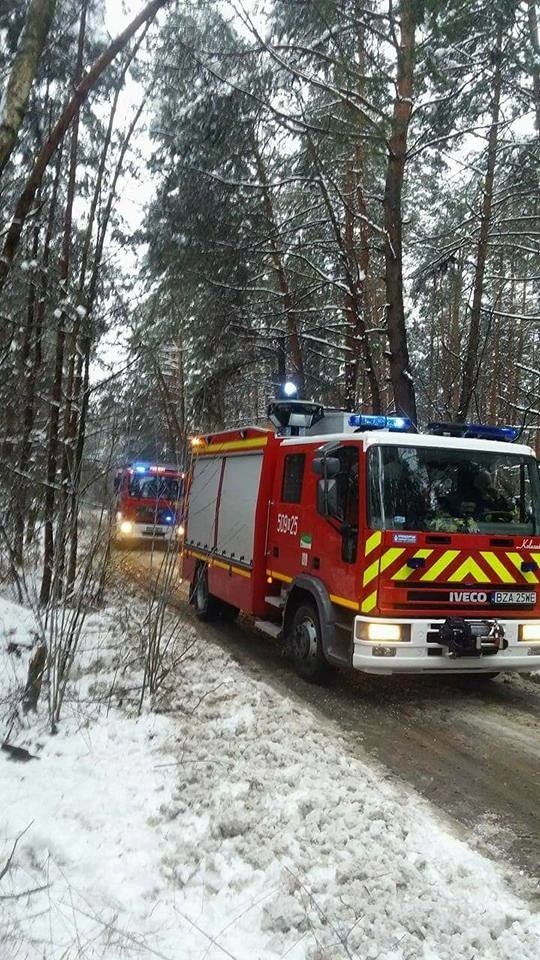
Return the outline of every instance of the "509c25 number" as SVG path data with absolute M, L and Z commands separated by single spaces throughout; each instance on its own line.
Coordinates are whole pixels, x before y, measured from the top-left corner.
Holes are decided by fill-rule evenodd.
M 278 513 L 277 518 L 277 532 L 287 534 L 294 536 L 298 534 L 298 516 L 290 516 L 286 514 Z

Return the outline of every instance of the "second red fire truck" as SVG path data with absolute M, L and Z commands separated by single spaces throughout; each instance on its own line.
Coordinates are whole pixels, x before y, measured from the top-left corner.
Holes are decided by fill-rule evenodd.
M 540 668 L 540 486 L 536 459 L 531 448 L 514 443 L 516 430 L 479 425 L 431 424 L 426 433 L 414 433 L 407 419 L 325 411 L 320 405 L 299 401 L 274 402 L 268 411 L 276 430 L 248 427 L 196 438 L 186 520 L 184 572 L 191 584 L 191 599 L 200 618 L 233 617 L 240 609 L 254 616 L 258 627 L 283 639 L 301 675 L 310 680 L 320 680 L 331 663 L 373 673 L 459 673 L 493 675 L 503 671 L 528 671 Z
M 133 462 L 117 470 L 114 482 L 116 497 L 116 505 L 114 531 L 114 539 L 117 544 L 134 546 L 145 541 L 166 543 L 183 535 L 182 513 L 184 486 L 184 472 L 172 465 Z

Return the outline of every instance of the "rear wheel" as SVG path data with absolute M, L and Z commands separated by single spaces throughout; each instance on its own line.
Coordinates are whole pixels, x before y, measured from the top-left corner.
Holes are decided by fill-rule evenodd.
M 196 568 L 194 580 L 192 586 L 192 599 L 197 618 L 202 621 L 210 621 L 217 618 L 219 610 L 219 600 L 209 592 L 208 581 L 208 572 L 206 564 L 201 564 Z
M 210 621 L 218 619 L 230 622 L 234 621 L 238 615 L 239 608 L 220 599 L 210 593 L 208 585 L 208 567 L 204 564 L 199 564 L 196 570 L 191 592 L 191 597 L 198 619 L 202 621 Z
M 310 603 L 303 603 L 298 606 L 293 615 L 287 634 L 287 644 L 292 655 L 297 672 L 305 679 L 314 683 L 323 683 L 329 673 L 329 666 L 322 651 L 322 634 L 317 609 Z

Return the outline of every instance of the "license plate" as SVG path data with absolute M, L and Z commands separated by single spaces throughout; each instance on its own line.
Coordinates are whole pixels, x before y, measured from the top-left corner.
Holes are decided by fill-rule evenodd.
M 165 536 L 165 532 L 154 527 L 145 527 L 143 531 L 143 535 L 158 537 Z
M 508 592 L 498 591 L 491 594 L 491 600 L 493 604 L 518 605 L 525 605 L 534 604 L 536 601 L 536 595 L 534 591 L 506 591 Z

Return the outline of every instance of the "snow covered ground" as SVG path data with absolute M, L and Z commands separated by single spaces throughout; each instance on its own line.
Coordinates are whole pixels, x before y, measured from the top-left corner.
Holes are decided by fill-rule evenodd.
M 20 837 L 0 884 L 0 960 L 122 960 L 138 956 L 172 960 L 275 960 L 342 960 L 536 960 L 540 955 L 540 918 L 512 893 L 512 873 L 497 867 L 454 837 L 422 800 L 388 778 L 372 761 L 353 759 L 337 727 L 248 675 L 218 647 L 197 637 L 191 624 L 183 625 L 179 644 L 189 647 L 155 713 L 135 711 L 140 675 L 136 649 L 145 605 L 126 596 L 86 621 L 83 648 L 58 735 L 47 734 L 45 706 L 35 721 L 13 729 L 9 739 L 37 756 L 23 764 L 0 752 L 0 877 L 16 838 Z M 6 653 L 9 642 L 27 643 L 33 615 L 4 599 L 0 603 L 0 702 L 5 729 L 16 688 L 24 681 L 27 654 Z

